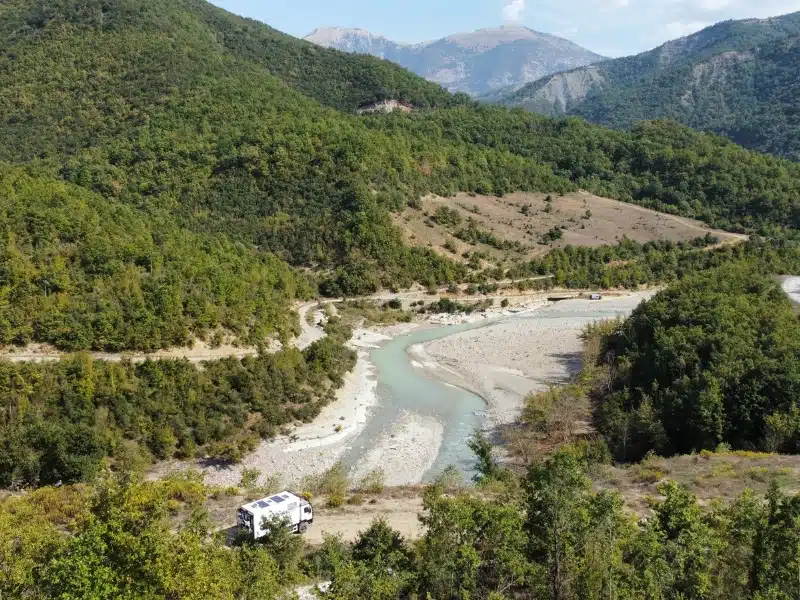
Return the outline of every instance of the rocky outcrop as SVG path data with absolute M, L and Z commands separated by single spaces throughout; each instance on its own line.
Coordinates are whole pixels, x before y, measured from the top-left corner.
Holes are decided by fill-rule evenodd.
M 395 100 L 387 100 L 368 104 L 361 107 L 357 110 L 357 114 L 388 114 L 395 111 L 406 112 L 412 112 L 413 108 L 411 105 Z
M 572 105 L 583 101 L 593 87 L 603 85 L 604 77 L 595 65 L 581 69 L 557 74 L 543 80 L 539 86 L 530 89 L 530 94 L 526 96 L 516 96 L 515 105 L 522 106 L 529 110 L 551 114 L 565 114 Z

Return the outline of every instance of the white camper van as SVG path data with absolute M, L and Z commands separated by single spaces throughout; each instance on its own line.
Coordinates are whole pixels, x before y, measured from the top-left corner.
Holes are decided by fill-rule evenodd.
M 243 506 L 238 510 L 238 526 L 241 531 L 245 532 L 254 539 L 258 539 L 264 536 L 267 531 L 263 526 L 263 519 L 284 518 L 293 532 L 304 533 L 313 521 L 313 509 L 310 503 L 297 495 L 285 491 L 263 499 L 258 500 Z

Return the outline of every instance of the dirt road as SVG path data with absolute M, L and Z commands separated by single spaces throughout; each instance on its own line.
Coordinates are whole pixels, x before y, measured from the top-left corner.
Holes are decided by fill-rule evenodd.
M 422 510 L 422 498 L 410 498 L 406 499 L 378 499 L 376 504 L 366 504 L 359 506 L 347 506 L 341 510 L 325 509 L 319 509 L 316 515 L 314 523 L 305 536 L 306 541 L 312 545 L 322 544 L 325 534 L 340 535 L 347 541 L 354 541 L 359 533 L 368 528 L 375 519 L 382 518 L 386 520 L 391 527 L 399 532 L 408 539 L 418 539 L 423 533 L 418 517 Z
M 314 523 L 302 538 L 312 546 L 322 544 L 325 534 L 341 535 L 344 540 L 350 542 L 355 540 L 359 533 L 367 529 L 376 518 L 384 518 L 391 527 L 408 539 L 418 539 L 423 533 L 418 517 L 422 510 L 422 498 L 415 491 L 407 497 L 381 497 L 373 498 L 367 497 L 365 503 L 360 505 L 346 505 L 338 510 L 325 507 L 325 502 L 322 498 L 314 502 Z M 235 535 L 236 510 L 248 500 L 243 497 L 224 497 L 219 500 L 210 500 L 206 506 L 212 520 L 220 529 L 228 530 L 231 536 Z

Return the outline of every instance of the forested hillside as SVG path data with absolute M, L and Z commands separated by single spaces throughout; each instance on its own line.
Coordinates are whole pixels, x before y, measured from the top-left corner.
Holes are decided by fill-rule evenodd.
M 249 343 L 292 330 L 286 306 L 295 297 L 314 293 L 316 282 L 329 294 L 365 294 L 384 286 L 405 287 L 416 281 L 431 286 L 465 278 L 467 269 L 424 248 L 409 248 L 391 223 L 390 211 L 401 211 L 428 191 L 447 196 L 460 190 L 496 194 L 518 190 L 557 193 L 579 188 L 743 231 L 775 232 L 800 225 L 800 166 L 749 152 L 720 139 L 662 123 L 643 125 L 630 134 L 508 110 L 471 105 L 388 63 L 318 48 L 194 0 L 139 0 L 35 3 L 30 0 L 15 0 L 0 5 L 0 159 L 19 166 L 2 168 L 7 206 L 4 213 L 1 343 L 51 342 L 64 349 L 149 349 L 181 343 L 222 326 Z M 340 111 L 383 95 L 405 99 L 417 108 L 411 115 L 360 117 Z M 300 278 L 284 264 L 312 269 Z
M 139 468 L 155 460 L 204 456 L 234 463 L 256 448 L 262 438 L 274 438 L 281 426 L 299 421 L 310 422 L 331 399 L 345 376 L 355 365 L 355 353 L 343 346 L 347 332 L 333 332 L 327 338 L 317 341 L 303 351 L 287 349 L 253 358 L 228 358 L 196 366 L 186 361 L 169 360 L 149 361 L 140 364 L 93 361 L 89 356 L 79 354 L 55 363 L 0 363 L 0 378 L 5 406 L 0 418 L 0 488 L 16 488 L 65 482 L 90 481 L 108 464 L 120 470 Z
M 553 115 L 569 114 L 581 116 L 592 122 L 618 128 L 630 128 L 636 121 L 650 119 L 671 119 L 695 128 L 719 133 L 748 148 L 800 160 L 800 124 L 798 120 L 800 68 L 800 12 L 772 19 L 723 22 L 688 37 L 670 42 L 652 51 L 546 77 L 500 99 L 501 103 Z
M 747 265 L 725 267 L 692 276 L 662 292 L 636 309 L 629 319 L 605 339 L 601 355 L 609 375 L 609 387 L 598 397 L 597 414 L 598 425 L 618 457 L 624 460 L 638 460 L 649 451 L 670 454 L 713 449 L 723 442 L 736 449 L 762 449 L 772 451 L 796 452 L 800 446 L 800 415 L 796 401 L 800 392 L 800 323 L 791 303 L 776 280 Z

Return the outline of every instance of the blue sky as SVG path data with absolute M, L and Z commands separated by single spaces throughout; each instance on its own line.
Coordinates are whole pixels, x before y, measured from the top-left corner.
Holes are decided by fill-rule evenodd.
M 566 37 L 596 52 L 610 56 L 619 56 L 636 53 L 652 48 L 667 40 L 686 35 L 721 20 L 773 16 L 800 10 L 800 0 L 354 0 L 213 0 L 215 4 L 232 12 L 257 19 L 300 38 L 321 26 L 359 27 L 401 42 L 418 42 L 443 37 L 449 34 L 513 22 L 541 31 Z

